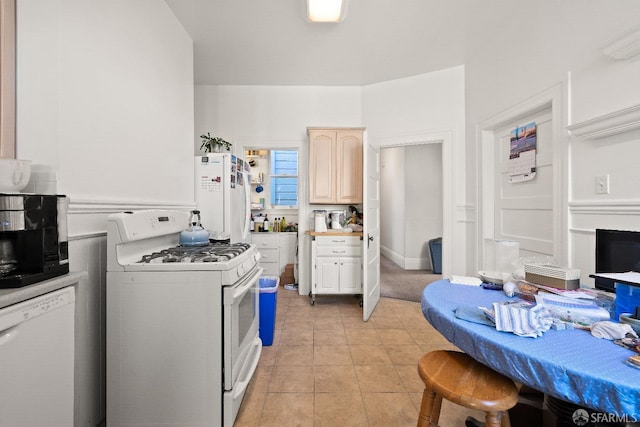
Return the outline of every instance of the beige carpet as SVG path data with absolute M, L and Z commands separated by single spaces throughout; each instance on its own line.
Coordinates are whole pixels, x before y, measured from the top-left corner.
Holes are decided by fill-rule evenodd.
M 381 255 L 380 270 L 380 290 L 381 296 L 391 298 L 420 302 L 423 290 L 430 283 L 442 279 L 442 274 L 434 274 L 429 270 L 405 270 L 386 257 Z

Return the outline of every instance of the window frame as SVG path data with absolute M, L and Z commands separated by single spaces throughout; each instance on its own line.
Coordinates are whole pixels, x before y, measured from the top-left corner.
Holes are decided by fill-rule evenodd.
M 268 153 L 269 163 L 268 185 L 269 195 L 269 202 L 272 209 L 296 209 L 299 207 L 300 199 L 299 183 L 300 161 L 300 150 L 297 148 L 270 148 Z M 295 178 L 296 182 L 296 204 L 294 205 L 289 204 L 283 205 L 273 203 L 275 197 L 277 193 L 274 189 L 274 185 L 273 182 L 274 178 Z M 295 152 L 296 156 L 296 175 L 288 174 L 279 174 L 271 173 L 274 169 L 275 160 L 274 159 L 274 152 Z

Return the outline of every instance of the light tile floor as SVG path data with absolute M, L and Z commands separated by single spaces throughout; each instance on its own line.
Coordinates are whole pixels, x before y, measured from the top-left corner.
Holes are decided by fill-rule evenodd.
M 308 296 L 299 296 L 296 291 L 288 291 L 281 287 L 277 292 L 276 327 L 272 346 L 264 346 L 258 367 L 245 396 L 236 421 L 235 427 L 256 426 L 370 426 L 399 427 L 416 425 L 424 385 L 417 372 L 418 359 L 426 352 L 437 349 L 456 349 L 423 318 L 419 303 L 385 298 L 381 299 L 369 321 L 363 322 L 359 298 L 352 296 L 317 296 L 315 306 L 310 305 Z M 480 419 L 484 418 L 482 413 L 471 411 L 443 401 L 440 426 L 464 426 L 464 419 L 470 415 Z

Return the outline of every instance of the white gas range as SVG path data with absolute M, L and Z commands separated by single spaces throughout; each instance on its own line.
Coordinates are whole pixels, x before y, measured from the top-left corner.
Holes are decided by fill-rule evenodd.
M 258 336 L 260 256 L 254 245 L 242 243 L 220 244 L 198 247 L 182 247 L 178 245 L 180 232 L 188 226 L 188 213 L 174 211 L 139 211 L 111 215 L 107 222 L 107 426 L 171 425 L 190 426 L 232 426 L 248 384 L 256 368 L 261 352 L 261 342 Z

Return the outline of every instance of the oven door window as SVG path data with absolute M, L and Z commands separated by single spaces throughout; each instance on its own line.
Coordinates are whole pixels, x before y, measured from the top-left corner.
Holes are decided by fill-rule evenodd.
M 225 305 L 224 310 L 225 323 L 224 328 L 224 354 L 225 390 L 231 390 L 239 375 L 245 359 L 249 356 L 251 345 L 258 335 L 259 311 L 259 292 L 258 281 L 262 269 L 258 268 L 239 284 L 224 288 L 224 294 Z
M 237 328 L 239 341 L 241 342 L 247 339 L 251 340 L 255 338 L 253 335 L 254 329 L 254 325 L 258 315 L 256 307 L 258 299 L 259 298 L 256 292 L 252 290 L 244 295 L 237 305 L 238 317 Z

